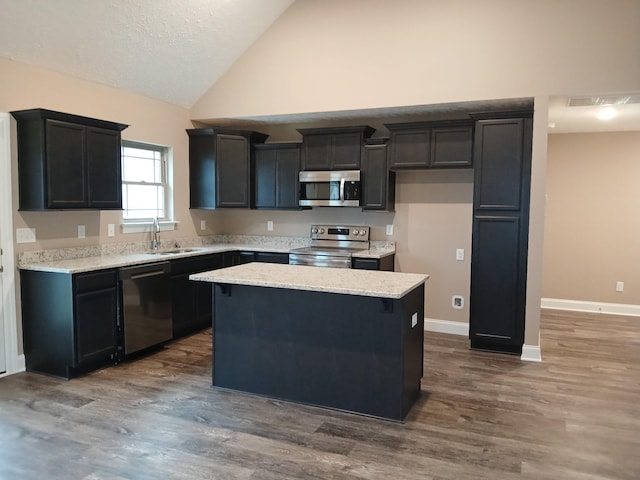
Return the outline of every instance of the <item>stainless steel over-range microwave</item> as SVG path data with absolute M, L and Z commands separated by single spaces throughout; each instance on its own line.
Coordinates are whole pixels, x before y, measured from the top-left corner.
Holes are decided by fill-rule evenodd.
M 355 207 L 360 206 L 361 194 L 360 170 L 350 170 L 348 171 L 300 171 L 299 176 L 300 195 L 299 206 L 332 206 Z

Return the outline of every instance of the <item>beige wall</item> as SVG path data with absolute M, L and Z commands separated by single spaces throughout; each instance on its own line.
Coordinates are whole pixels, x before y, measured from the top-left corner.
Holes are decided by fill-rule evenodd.
M 611 133 L 554 134 L 549 136 L 547 191 L 548 198 L 545 231 L 545 250 L 543 270 L 542 294 L 545 298 L 640 305 L 640 194 L 640 132 L 616 132 Z M 615 292 L 616 281 L 624 281 L 624 292 Z
M 297 0 L 201 99 L 192 109 L 192 118 L 199 119 L 333 111 L 533 96 L 540 94 L 621 91 L 638 88 L 640 79 L 640 3 L 636 0 L 462 0 Z
M 548 97 L 557 94 L 580 94 L 634 91 L 640 89 L 640 2 L 636 0 L 543 0 L 534 2 L 522 0 L 406 0 L 395 2 L 384 0 L 297 0 L 276 22 L 192 108 L 191 118 L 200 120 L 241 117 L 250 118 L 306 112 L 324 112 L 405 106 L 506 98 L 535 97 L 535 104 L 525 345 L 539 345 L 539 313 L 544 227 Z M 418 241 L 407 238 L 407 245 L 399 244 L 401 268 L 403 249 L 411 258 L 421 258 L 420 265 L 429 265 L 417 247 Z M 420 210 L 407 204 L 407 223 L 421 222 Z

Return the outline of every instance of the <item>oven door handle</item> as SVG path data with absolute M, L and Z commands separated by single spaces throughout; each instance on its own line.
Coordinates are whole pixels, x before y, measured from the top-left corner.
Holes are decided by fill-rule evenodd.
M 344 201 L 345 199 L 344 193 L 345 191 L 345 179 L 343 176 L 340 181 L 340 201 Z

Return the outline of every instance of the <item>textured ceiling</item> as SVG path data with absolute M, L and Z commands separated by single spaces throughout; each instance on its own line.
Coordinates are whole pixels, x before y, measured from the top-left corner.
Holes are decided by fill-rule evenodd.
M 0 0 L 0 56 L 123 89 L 185 107 L 191 107 L 268 27 L 292 4 L 294 0 Z

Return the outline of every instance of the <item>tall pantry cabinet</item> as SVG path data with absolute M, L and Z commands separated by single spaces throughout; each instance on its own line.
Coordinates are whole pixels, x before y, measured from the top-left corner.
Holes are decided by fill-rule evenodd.
M 472 348 L 520 354 L 524 340 L 529 219 L 532 136 L 532 112 L 487 117 L 476 116 L 474 147 L 474 185 L 470 315 L 470 340 Z

